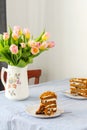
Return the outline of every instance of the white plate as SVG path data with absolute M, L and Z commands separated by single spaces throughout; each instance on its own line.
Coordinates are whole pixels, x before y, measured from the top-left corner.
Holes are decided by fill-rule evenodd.
M 26 113 L 34 117 L 41 118 L 51 118 L 60 116 L 63 112 L 64 114 L 64 111 L 59 109 L 60 110 L 56 110 L 58 111 L 53 114 L 55 115 L 49 115 L 51 116 L 40 114 L 35 114 L 35 113 L 39 107 L 39 105 L 34 105 L 27 107 L 25 111 L 28 112 Z
M 63 92 L 65 96 L 70 97 L 68 98 L 79 99 L 87 99 L 87 97 L 80 96 L 71 94 L 69 90 L 66 90 L 68 91 Z

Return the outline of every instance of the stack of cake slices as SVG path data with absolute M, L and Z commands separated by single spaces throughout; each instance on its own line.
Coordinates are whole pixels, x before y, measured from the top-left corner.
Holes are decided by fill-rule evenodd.
M 46 92 L 45 92 L 40 95 L 40 101 L 41 99 L 40 104 L 40 105 L 37 111 L 36 110 L 36 114 L 42 114 L 49 115 L 53 115 L 57 110 L 57 104 L 56 99 L 57 101 L 57 96 L 54 92 L 48 91 Z
M 74 95 L 79 95 L 85 97 L 87 97 L 87 79 L 85 78 L 73 78 L 71 79 L 70 80 L 70 93 Z

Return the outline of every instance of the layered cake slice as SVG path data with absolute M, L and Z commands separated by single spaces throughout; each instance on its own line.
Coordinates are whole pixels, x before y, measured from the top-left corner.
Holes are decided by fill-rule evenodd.
M 42 114 L 49 115 L 53 115 L 57 110 L 57 104 L 56 99 L 57 101 L 57 96 L 54 92 L 48 91 L 46 92 L 45 92 L 40 95 L 40 101 L 41 99 L 40 104 L 40 105 L 37 111 L 36 110 L 36 114 Z
M 82 96 L 87 97 L 87 79 L 85 78 L 73 78 L 71 79 L 70 80 L 70 93 L 75 95 L 79 95 Z

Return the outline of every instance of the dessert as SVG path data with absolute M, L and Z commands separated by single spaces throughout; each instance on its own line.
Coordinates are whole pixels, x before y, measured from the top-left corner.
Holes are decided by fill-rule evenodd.
M 57 104 L 56 99 L 57 101 L 57 96 L 54 92 L 48 91 L 45 92 L 40 95 L 40 101 L 41 99 L 40 104 L 40 105 L 37 111 L 36 110 L 36 114 L 42 114 L 49 115 L 53 115 L 57 110 Z
M 87 79 L 85 78 L 73 78 L 71 79 L 70 80 L 70 93 L 74 95 L 79 95 L 85 97 L 87 97 Z

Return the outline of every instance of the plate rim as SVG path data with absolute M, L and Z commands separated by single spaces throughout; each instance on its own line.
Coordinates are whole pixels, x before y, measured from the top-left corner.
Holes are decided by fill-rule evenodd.
M 77 96 L 79 95 L 74 95 L 70 93 L 70 90 L 67 90 L 63 92 L 65 96 L 66 96 L 73 99 L 77 99 L 81 100 L 79 99 L 83 100 L 87 100 L 87 97 L 79 96 L 81 95 Z
M 51 116 L 40 114 L 36 114 L 31 112 L 29 113 L 28 109 L 32 108 L 33 107 L 38 106 L 40 105 L 37 104 L 33 105 L 27 106 L 27 109 L 26 107 L 25 112 L 29 115 L 33 117 L 44 119 L 48 118 L 52 118 L 61 116 L 64 112 L 64 110 L 59 108 L 58 106 L 58 110 L 53 114 L 55 115 L 49 115 Z M 36 111 L 38 109 L 35 108 L 34 110 Z

